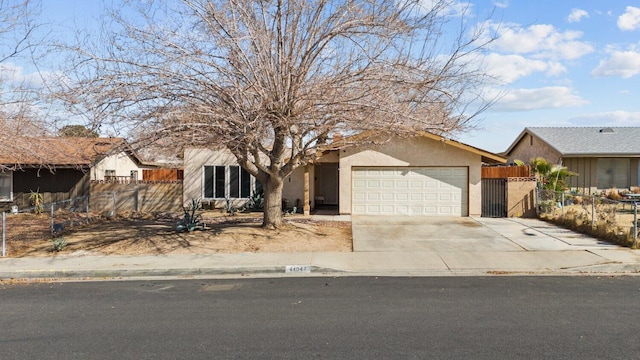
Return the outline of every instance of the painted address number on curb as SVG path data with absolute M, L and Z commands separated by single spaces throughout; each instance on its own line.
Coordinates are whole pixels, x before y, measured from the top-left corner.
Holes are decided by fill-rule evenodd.
M 288 265 L 287 267 L 286 265 L 285 273 L 310 273 L 311 271 L 311 266 L 309 265 Z

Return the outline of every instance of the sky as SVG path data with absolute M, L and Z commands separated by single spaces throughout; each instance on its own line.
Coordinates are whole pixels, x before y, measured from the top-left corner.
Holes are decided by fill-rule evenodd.
M 640 1 L 622 0 L 550 0 L 501 0 L 497 1 L 477 1 L 470 4 L 480 13 L 496 6 L 491 22 L 499 36 L 491 45 L 485 62 L 490 73 L 502 79 L 501 95 L 493 106 L 481 115 L 480 129 L 459 136 L 457 140 L 494 152 L 505 151 L 525 127 L 640 126 Z
M 490 44 L 484 61 L 488 73 L 500 80 L 500 84 L 487 85 L 485 92 L 496 97 L 496 103 L 478 117 L 479 129 L 455 136 L 456 140 L 493 152 L 505 151 L 525 127 L 564 126 L 640 126 L 640 0 L 472 0 L 467 1 L 452 0 L 452 9 L 463 7 L 469 9 L 466 15 L 483 22 L 492 11 L 491 19 L 484 24 L 499 36 Z M 64 36 L 65 28 L 81 27 L 95 22 L 102 8 L 103 0 L 42 0 L 44 19 L 60 24 L 58 36 Z M 29 76 L 29 70 L 23 70 L 24 76 Z

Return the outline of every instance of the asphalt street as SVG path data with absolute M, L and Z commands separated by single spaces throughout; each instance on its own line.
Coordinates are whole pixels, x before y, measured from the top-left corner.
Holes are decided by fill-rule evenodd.
M 0 284 L 0 357 L 6 359 L 366 359 L 564 359 L 640 358 L 638 305 L 640 298 L 640 277 L 424 277 L 418 278 L 370 277 L 313 278 L 91 282 L 37 282 Z

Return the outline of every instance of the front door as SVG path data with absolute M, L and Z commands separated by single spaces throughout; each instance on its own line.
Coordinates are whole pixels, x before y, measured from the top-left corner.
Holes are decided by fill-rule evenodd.
M 316 165 L 315 170 L 315 202 L 316 206 L 329 205 L 338 205 L 338 163 L 333 163 L 331 164 L 324 164 Z

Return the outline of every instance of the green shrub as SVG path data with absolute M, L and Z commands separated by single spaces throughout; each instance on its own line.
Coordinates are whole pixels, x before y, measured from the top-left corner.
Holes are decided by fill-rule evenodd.
M 187 206 L 183 207 L 184 214 L 182 219 L 176 226 L 176 231 L 181 232 L 186 231 L 191 232 L 195 230 L 204 230 L 204 224 L 201 220 L 202 214 L 196 212 L 201 209 L 201 201 L 197 199 L 192 199 L 191 203 Z
M 60 236 L 61 237 L 58 237 L 51 239 L 53 246 L 53 247 L 56 252 L 60 252 L 61 251 L 68 245 L 64 237 Z

